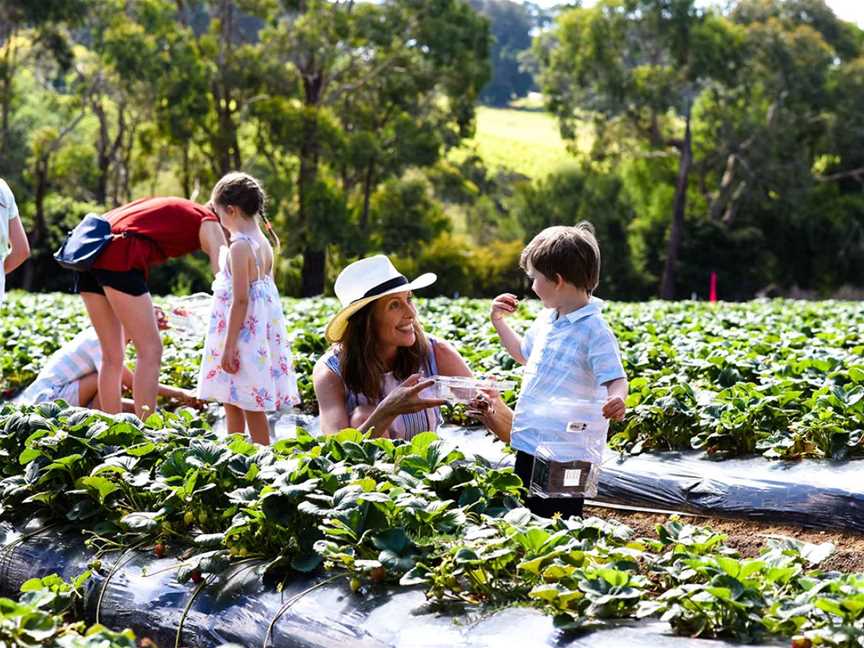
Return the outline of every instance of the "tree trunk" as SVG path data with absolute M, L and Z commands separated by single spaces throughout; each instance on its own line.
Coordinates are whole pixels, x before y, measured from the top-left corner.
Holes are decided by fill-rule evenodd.
M 321 94 L 322 84 L 322 76 L 313 72 L 304 75 L 305 102 L 307 110 L 304 116 L 303 131 L 303 138 L 300 150 L 300 163 L 298 189 L 298 202 L 299 218 L 303 232 L 303 265 L 301 277 L 301 293 L 304 298 L 323 294 L 326 272 L 326 245 L 316 234 L 313 220 L 315 215 L 312 211 L 310 202 L 311 194 L 317 181 L 319 158 L 319 139 L 317 109 Z M 314 71 L 314 58 L 309 64 Z
M 673 206 L 673 215 L 671 229 L 667 247 L 666 259 L 660 287 L 660 298 L 665 299 L 675 299 L 677 263 L 683 233 L 688 181 L 690 170 L 692 166 L 692 152 L 691 121 L 690 111 L 688 107 L 686 117 L 685 136 L 680 148 L 679 169 Z
M 324 292 L 324 288 L 326 268 L 326 251 L 322 249 L 313 249 L 307 246 L 303 253 L 303 262 L 301 288 L 301 297 L 311 297 L 320 295 Z
M 35 185 L 34 189 L 35 211 L 33 228 L 28 237 L 32 251 L 37 253 L 30 263 L 26 264 L 22 285 L 25 291 L 32 291 L 41 259 L 39 253 L 47 231 L 46 221 L 44 211 L 44 203 L 48 190 L 49 167 L 50 157 L 44 153 L 39 155 L 34 165 L 34 177 Z
M 370 204 L 374 175 L 374 161 L 369 161 L 364 178 L 364 184 L 363 189 L 364 193 L 363 208 L 360 221 L 360 228 L 361 232 L 366 233 L 368 225 L 368 220 Z
M 0 149 L 4 152 L 4 159 L 9 155 L 11 141 L 10 138 L 10 122 L 12 98 L 13 89 L 12 84 L 14 76 L 14 63 L 13 40 L 15 35 L 15 31 L 11 30 L 6 38 L 4 59 L 2 63 L 2 76 L 0 76 L 0 87 L 2 87 L 2 91 L 0 91 L 0 111 L 2 111 L 2 136 Z M 2 162 L 0 162 L 0 169 L 6 165 Z
M 100 99 L 94 98 L 92 105 L 93 111 L 99 123 L 99 139 L 97 145 L 97 177 L 96 200 L 100 205 L 105 205 L 107 201 L 108 188 L 108 179 L 111 161 L 109 153 L 111 146 L 110 141 L 108 119 L 105 109 Z
M 131 201 L 131 158 L 134 145 L 135 134 L 137 129 L 137 121 L 133 119 L 128 130 L 125 140 L 121 147 L 117 168 L 118 178 L 114 186 L 113 203 L 113 207 L 117 207 L 123 202 L 127 202 Z
M 317 180 L 318 165 L 317 144 L 317 121 L 315 117 L 307 117 L 301 154 L 298 191 L 299 214 L 304 233 L 303 264 L 301 278 L 301 297 L 309 297 L 323 294 L 326 270 L 326 255 L 323 244 L 316 235 L 310 201 L 310 195 Z
M 182 147 L 182 164 L 181 181 L 184 197 L 189 198 L 192 191 L 189 152 L 189 145 L 187 141 Z
M 216 157 L 219 163 L 219 174 L 223 175 L 233 170 L 238 170 L 242 165 L 237 134 L 237 127 L 233 120 L 233 112 L 231 106 L 233 99 L 230 85 L 226 73 L 229 69 L 233 52 L 233 40 L 234 6 L 232 0 L 222 0 L 219 13 L 221 36 L 219 41 L 218 66 L 220 73 L 218 78 L 214 82 L 214 95 L 218 117 L 219 129 L 215 136 Z
M 709 209 L 710 218 L 715 221 L 720 220 L 728 205 L 734 189 L 735 171 L 737 156 L 733 153 L 728 156 L 718 192 L 711 203 Z

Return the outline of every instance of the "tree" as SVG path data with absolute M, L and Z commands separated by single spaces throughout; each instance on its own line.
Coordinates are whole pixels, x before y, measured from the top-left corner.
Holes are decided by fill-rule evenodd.
M 416 174 L 399 180 L 393 179 L 383 184 L 373 196 L 372 211 L 375 235 L 380 239 L 380 249 L 387 254 L 396 253 L 404 256 L 419 253 L 421 248 L 441 234 L 450 229 L 450 223 L 439 203 L 434 200 L 430 185 L 424 177 Z
M 732 23 L 708 10 L 699 9 L 693 0 L 602 0 L 595 7 L 571 9 L 560 16 L 554 33 L 538 40 L 537 54 L 543 68 L 541 81 L 550 109 L 560 118 L 563 135 L 573 138 L 579 125 L 588 119 L 596 132 L 594 157 L 602 158 L 630 143 L 635 151 L 677 155 L 678 166 L 664 268 L 659 291 L 662 298 L 673 298 L 676 293 L 676 267 L 682 239 L 690 174 L 693 164 L 693 110 L 701 95 L 713 87 L 734 82 L 741 36 Z M 607 138 L 612 133 L 617 141 Z
M 263 51 L 268 54 L 267 68 L 289 71 L 279 75 L 279 93 L 271 86 L 271 100 L 259 103 L 252 109 L 263 128 L 288 135 L 282 146 L 299 158 L 296 174 L 296 219 L 303 257 L 302 294 L 307 297 L 324 291 L 328 233 L 341 228 L 347 235 L 348 223 L 335 219 L 331 208 L 347 199 L 333 178 L 343 177 L 343 187 L 351 187 L 350 172 L 336 153 L 370 140 L 368 136 L 351 137 L 354 123 L 375 138 L 376 145 L 358 166 L 373 178 L 363 183 L 366 200 L 389 164 L 375 148 L 398 149 L 402 139 L 388 136 L 388 130 L 398 135 L 398 124 L 423 132 L 422 122 L 428 115 L 447 116 L 436 123 L 453 131 L 447 138 L 453 143 L 470 132 L 476 97 L 489 72 L 486 65 L 488 34 L 487 24 L 462 0 L 393 0 L 380 4 L 357 4 L 349 1 L 297 0 L 285 3 L 286 15 L 262 33 Z M 365 95 L 369 98 L 366 119 L 358 119 L 343 109 Z M 419 111 L 405 122 L 406 108 L 440 101 L 442 109 Z M 294 95 L 283 84 L 296 78 L 298 102 L 282 98 Z M 269 150 L 276 150 L 278 142 L 265 132 Z M 382 121 L 367 119 L 377 113 Z
M 14 97 L 13 81 L 20 66 L 34 61 L 36 56 L 42 52 L 48 52 L 64 68 L 68 68 L 71 61 L 70 45 L 62 28 L 65 22 L 73 23 L 79 20 L 86 9 L 86 2 L 82 0 L 31 0 L 24 2 L 17 0 L 0 0 L 0 150 L 4 151 L 7 164 L 11 145 L 10 119 Z M 22 60 L 20 43 L 17 37 L 26 29 L 33 30 L 32 48 L 29 42 L 26 49 L 32 55 Z M 0 159 L 0 173 L 6 174 L 10 169 Z
M 631 299 L 648 295 L 646 281 L 635 271 L 628 242 L 628 225 L 634 219 L 633 207 L 625 193 L 624 184 L 617 175 L 601 172 L 585 165 L 566 169 L 534 182 L 519 185 L 513 198 L 511 209 L 525 231 L 527 241 L 543 229 L 555 225 L 574 225 L 582 221 L 591 222 L 601 246 L 601 281 L 598 294 L 605 297 Z
M 492 77 L 482 90 L 480 97 L 481 101 L 497 106 L 506 106 L 512 99 L 525 96 L 534 86 L 534 80 L 531 73 L 524 70 L 520 61 L 520 54 L 531 49 L 532 42 L 532 32 L 537 25 L 527 6 L 510 0 L 471 0 L 471 5 L 476 11 L 489 19 L 492 38 L 490 57 L 492 68 Z
M 765 233 L 764 244 L 776 259 L 777 284 L 823 289 L 851 280 L 864 257 L 861 234 L 864 223 L 854 217 L 856 206 L 843 193 L 859 194 L 864 178 L 864 160 L 861 156 L 860 117 L 861 85 L 857 80 L 863 31 L 838 19 L 822 0 L 758 1 L 747 0 L 736 5 L 730 16 L 744 32 L 741 84 L 727 86 L 709 95 L 700 107 L 698 183 L 706 199 L 708 218 L 729 228 L 757 228 Z

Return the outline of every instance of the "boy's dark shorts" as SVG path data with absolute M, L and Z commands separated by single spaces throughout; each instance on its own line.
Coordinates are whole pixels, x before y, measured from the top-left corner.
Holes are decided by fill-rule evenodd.
M 131 269 L 127 271 L 116 271 L 97 269 L 92 269 L 86 272 L 78 272 L 76 276 L 76 287 L 75 292 L 81 293 L 85 292 L 105 295 L 104 288 L 106 286 L 132 296 L 139 296 L 149 292 L 144 272 L 136 269 Z
M 525 498 L 525 506 L 535 514 L 545 517 L 550 517 L 557 512 L 564 518 L 575 516 L 581 517 L 583 512 L 584 499 L 575 497 L 569 498 L 544 498 L 530 495 Z M 520 478 L 526 488 L 530 487 L 534 456 L 528 453 L 517 450 L 514 471 Z

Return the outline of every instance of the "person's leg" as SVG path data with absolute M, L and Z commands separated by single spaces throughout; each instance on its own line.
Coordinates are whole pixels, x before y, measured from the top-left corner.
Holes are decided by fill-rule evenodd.
M 262 445 L 269 445 L 270 441 L 270 430 L 268 418 L 265 412 L 253 411 L 244 410 L 245 417 L 250 437 L 253 442 Z
M 110 413 L 119 413 L 121 409 L 121 378 L 124 359 L 124 343 L 122 326 L 105 295 L 93 292 L 82 292 L 81 296 L 100 343 L 102 354 L 102 361 L 97 381 L 100 407 L 103 411 Z
M 98 391 L 98 373 L 94 372 L 83 377 L 78 381 L 78 402 L 74 404 L 84 407 L 88 407 L 91 402 L 96 398 Z
M 143 419 L 155 412 L 162 353 L 162 344 L 155 317 L 150 293 L 134 296 L 104 285 L 107 299 L 120 321 L 124 331 L 132 340 L 136 350 L 136 365 L 133 382 L 133 394 L 136 415 Z
M 233 405 L 225 403 L 224 406 L 226 417 L 226 427 L 229 434 L 244 434 L 245 430 L 245 419 L 243 410 Z

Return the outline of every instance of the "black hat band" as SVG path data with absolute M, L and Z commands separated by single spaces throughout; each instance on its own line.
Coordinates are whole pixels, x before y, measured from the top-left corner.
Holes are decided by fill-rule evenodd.
M 380 284 L 366 291 L 361 299 L 377 296 L 394 288 L 408 284 L 409 282 L 405 276 L 399 275 Z

